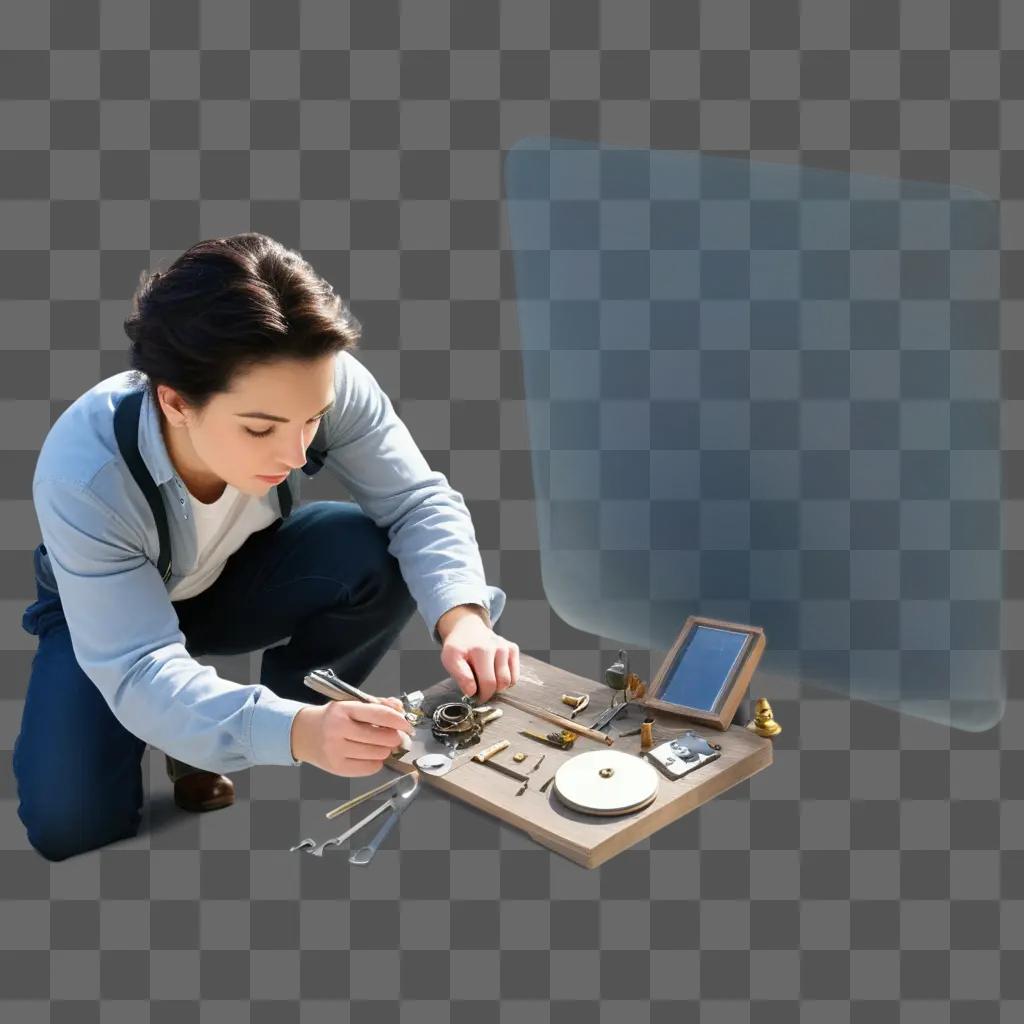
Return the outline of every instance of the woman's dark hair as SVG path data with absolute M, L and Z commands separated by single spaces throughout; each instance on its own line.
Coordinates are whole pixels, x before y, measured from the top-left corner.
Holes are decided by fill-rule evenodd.
M 362 327 L 345 303 L 301 255 L 260 232 L 200 241 L 177 258 L 165 272 L 143 272 L 123 328 L 131 341 L 130 364 L 137 379 L 145 379 L 155 401 L 158 384 L 170 386 L 200 412 L 216 394 L 228 390 L 235 375 L 259 365 L 282 359 L 314 360 L 358 345 Z

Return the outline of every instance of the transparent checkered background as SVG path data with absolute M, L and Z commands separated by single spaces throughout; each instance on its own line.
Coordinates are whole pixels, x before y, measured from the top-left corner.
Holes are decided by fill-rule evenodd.
M 849 2 L 606 2 L 309 0 L 299 3 L 67 1 L 0 6 L 0 481 L 5 526 L 0 561 L 2 746 L 8 766 L 35 642 L 19 625 L 33 591 L 30 553 L 39 539 L 29 493 L 34 461 L 50 423 L 83 390 L 126 365 L 121 319 L 138 275 L 201 238 L 256 228 L 300 249 L 348 299 L 365 328 L 363 354 L 429 458 L 468 498 L 489 577 L 510 595 L 499 629 L 532 654 L 592 677 L 611 660 L 617 640 L 576 632 L 551 612 L 541 587 L 513 270 L 502 198 L 502 155 L 526 134 L 668 149 L 692 149 L 964 185 L 1001 200 L 1003 448 L 1013 449 L 1022 402 L 1019 331 L 1024 283 L 1024 8 L 1010 0 L 921 0 Z M 1011 1022 L 1024 1013 L 1024 740 L 1014 681 L 1024 590 L 1015 512 L 1024 492 L 1024 463 L 1013 450 L 1003 456 L 1004 626 L 1009 694 L 1002 724 L 984 733 L 955 731 L 775 677 L 768 693 L 783 728 L 771 768 L 594 871 L 579 868 L 482 815 L 425 792 L 367 869 L 286 852 L 301 835 L 330 833 L 322 812 L 359 788 L 310 769 L 263 768 L 236 775 L 237 805 L 205 816 L 177 812 L 160 759 L 148 754 L 148 813 L 139 838 L 51 866 L 29 847 L 16 815 L 13 774 L 0 772 L 0 1018 L 14 1022 L 464 1022 L 535 1023 L 572 1016 L 605 1022 Z M 381 694 L 422 686 L 443 674 L 421 623 L 414 620 L 369 684 Z M 212 660 L 228 678 L 255 678 L 256 657 Z M 307 498 L 343 496 L 323 475 L 307 485 Z

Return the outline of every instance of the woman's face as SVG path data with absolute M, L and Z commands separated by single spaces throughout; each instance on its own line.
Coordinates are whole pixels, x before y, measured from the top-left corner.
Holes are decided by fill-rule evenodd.
M 171 388 L 160 384 L 158 394 L 164 421 L 164 435 L 169 455 L 190 492 L 201 498 L 227 483 L 248 495 L 261 496 L 274 487 L 293 469 L 305 465 L 307 449 L 317 431 L 320 419 L 335 399 L 333 384 L 336 357 L 332 354 L 313 361 L 286 359 L 254 367 L 236 375 L 229 390 L 215 395 L 199 415 Z

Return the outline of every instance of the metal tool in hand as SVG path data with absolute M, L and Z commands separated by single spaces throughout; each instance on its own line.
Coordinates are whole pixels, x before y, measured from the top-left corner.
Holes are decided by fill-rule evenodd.
M 384 701 L 363 692 L 358 688 L 342 680 L 329 668 L 313 669 L 306 674 L 303 681 L 306 686 L 334 700 L 344 700 L 346 694 L 363 703 L 372 704 L 384 703 Z M 400 757 L 410 750 L 411 742 L 409 734 L 400 731 L 400 745 L 392 751 L 392 755 Z M 419 718 L 418 713 L 407 711 L 402 713 L 409 723 L 415 726 Z
M 424 693 L 418 690 L 408 694 L 403 691 L 400 695 L 402 703 L 406 710 L 405 714 L 408 720 L 414 725 L 419 724 L 425 713 L 422 706 L 424 699 Z
M 358 849 L 350 858 L 350 863 L 365 864 L 371 860 L 374 853 L 393 826 L 395 822 L 418 792 L 420 782 L 418 773 L 414 773 L 414 785 L 405 793 L 397 793 L 339 836 L 327 839 L 318 844 L 313 838 L 307 837 L 291 848 L 289 852 L 301 851 L 322 857 L 326 849 L 339 846 L 371 822 L 390 810 L 392 814 L 368 846 Z M 353 859 L 358 855 L 360 859 Z

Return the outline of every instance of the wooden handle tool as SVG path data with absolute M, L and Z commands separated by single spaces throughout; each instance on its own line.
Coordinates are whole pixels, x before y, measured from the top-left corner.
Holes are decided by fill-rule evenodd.
M 495 755 L 510 746 L 510 741 L 506 739 L 501 741 L 474 755 L 472 760 L 485 765 L 519 781 L 525 784 L 528 780 L 528 776 L 504 765 L 491 760 Z
M 498 742 L 483 750 L 478 752 L 472 756 L 472 760 L 481 763 L 485 763 L 492 757 L 506 748 L 510 745 L 510 741 L 507 739 Z
M 598 741 L 610 746 L 614 744 L 614 738 L 606 734 L 579 724 L 544 708 L 511 696 L 505 691 L 500 691 L 495 694 L 495 698 L 523 711 L 558 725 L 565 729 Z

